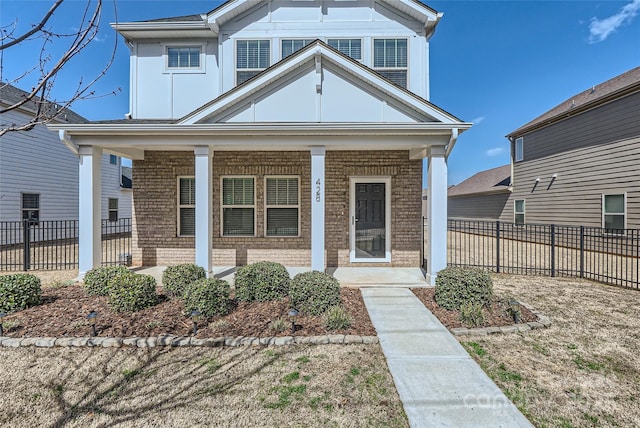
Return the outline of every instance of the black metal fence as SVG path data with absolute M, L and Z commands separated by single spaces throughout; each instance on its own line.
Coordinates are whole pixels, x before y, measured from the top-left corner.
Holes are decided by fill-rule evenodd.
M 0 222 L 0 271 L 55 270 L 73 269 L 78 267 L 78 220 L 40 221 L 36 222 L 25 220 L 21 221 Z M 102 220 L 102 265 L 115 265 L 120 264 L 127 265 L 131 263 L 131 218 L 125 218 L 114 221 Z
M 519 224 L 500 222 L 448 219 L 448 248 L 447 261 L 449 265 L 482 267 L 500 273 L 522 274 L 585 278 L 625 287 L 640 289 L 640 229 L 607 229 L 591 227 L 530 224 Z M 422 227 L 426 227 L 426 218 Z

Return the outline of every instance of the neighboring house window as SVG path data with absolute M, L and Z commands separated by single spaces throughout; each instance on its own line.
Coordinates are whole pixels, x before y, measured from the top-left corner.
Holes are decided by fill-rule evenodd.
M 118 157 L 115 155 L 110 155 L 110 164 L 113 165 L 117 165 L 118 163 Z
M 516 162 L 524 160 L 523 159 L 523 137 L 520 137 L 516 139 L 515 144 L 515 160 Z
M 185 46 L 179 47 L 167 47 L 167 68 L 200 68 L 200 63 L 201 47 Z
M 516 224 L 525 224 L 525 200 L 515 200 L 514 211 L 514 220 Z
M 222 177 L 222 236 L 255 236 L 255 181 L 253 177 Z
M 31 193 L 22 193 L 22 220 L 28 220 L 32 222 L 39 222 L 40 213 L 39 194 Z
M 313 41 L 315 39 L 294 39 L 290 40 L 281 40 L 281 56 L 283 59 L 289 56 L 295 52 L 301 49 Z
M 195 177 L 178 177 L 178 236 L 195 236 Z
M 380 74 L 399 86 L 406 88 L 407 84 L 408 60 L 408 54 L 407 39 L 374 39 L 374 57 L 373 68 Z
M 236 83 L 240 84 L 248 80 L 270 66 L 270 40 L 238 40 L 236 43 Z
M 118 199 L 116 198 L 108 198 L 108 219 L 110 222 L 114 222 L 118 221 Z
M 336 49 L 355 60 L 362 61 L 362 56 L 361 39 L 328 39 L 328 45 Z
M 625 229 L 625 215 L 626 207 L 624 194 L 616 194 L 612 195 L 603 195 L 603 227 L 610 233 L 624 233 L 622 229 Z M 611 230 L 613 229 L 619 229 L 617 230 Z
M 265 186 L 266 236 L 299 236 L 299 181 L 298 177 L 265 177 Z

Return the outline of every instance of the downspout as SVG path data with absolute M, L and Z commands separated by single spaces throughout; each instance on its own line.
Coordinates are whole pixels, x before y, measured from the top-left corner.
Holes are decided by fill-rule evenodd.
M 61 141 L 74 155 L 79 156 L 79 148 L 71 139 L 68 133 L 68 131 L 64 130 L 59 130 L 59 137 Z
M 452 128 L 451 132 L 451 136 L 449 140 L 449 142 L 446 147 L 445 158 L 447 160 L 458 138 L 459 132 L 458 128 Z

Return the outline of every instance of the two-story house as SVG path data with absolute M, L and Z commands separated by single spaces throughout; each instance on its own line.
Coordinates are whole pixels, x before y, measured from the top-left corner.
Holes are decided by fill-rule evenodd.
M 512 150 L 512 177 L 513 191 L 500 219 L 508 222 L 580 225 L 610 229 L 640 228 L 640 66 L 579 93 L 509 134 Z
M 78 220 L 78 177 L 79 169 L 78 156 L 69 151 L 61 144 L 57 134 L 49 130 L 44 125 L 38 125 L 30 131 L 9 132 L 0 137 L 0 222 L 12 222 L 29 219 L 35 222 L 55 220 Z M 131 217 L 131 186 L 127 187 L 122 178 L 122 160 L 119 156 L 106 154 L 101 159 L 102 171 L 101 184 L 102 206 L 100 218 L 114 220 Z M 34 102 L 28 102 L 20 107 L 4 113 L 0 118 L 1 126 L 27 123 L 33 116 L 36 106 Z M 0 84 L 0 106 L 9 107 L 23 100 L 28 93 L 9 84 Z M 54 123 L 61 125 L 76 123 L 88 123 L 86 119 L 71 110 L 67 110 L 54 119 Z M 3 240 L 0 244 L 7 243 Z
M 99 188 L 91 184 L 100 171 L 99 158 L 105 150 L 133 159 L 133 264 L 148 265 L 194 262 L 211 272 L 215 266 L 236 266 L 264 259 L 323 271 L 328 267 L 355 266 L 421 267 L 421 197 L 423 158 L 428 160 L 429 216 L 427 278 L 430 283 L 446 264 L 447 159 L 460 133 L 472 126 L 429 102 L 429 43 L 442 14 L 415 0 L 229 0 L 207 14 L 112 24 L 130 47 L 130 113 L 121 121 L 51 126 L 80 153 L 81 258 L 80 274 L 101 262 L 96 225 L 101 201 Z

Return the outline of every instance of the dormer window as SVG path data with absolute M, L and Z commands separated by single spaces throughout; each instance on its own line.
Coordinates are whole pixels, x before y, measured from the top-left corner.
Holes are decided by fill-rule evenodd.
M 283 39 L 281 42 L 281 58 L 283 59 L 287 57 L 306 46 L 311 43 L 315 39 Z
M 328 44 L 330 46 L 355 60 L 360 61 L 362 60 L 362 43 L 361 39 L 328 39 Z
M 407 87 L 408 55 L 408 46 L 407 39 L 374 39 L 374 59 L 373 68 L 380 74 L 394 83 L 405 88 Z
M 236 40 L 236 84 L 240 84 L 248 80 L 270 66 L 270 40 Z
M 200 63 L 201 47 L 197 46 L 181 46 L 179 47 L 167 47 L 167 68 L 172 69 L 200 69 Z

